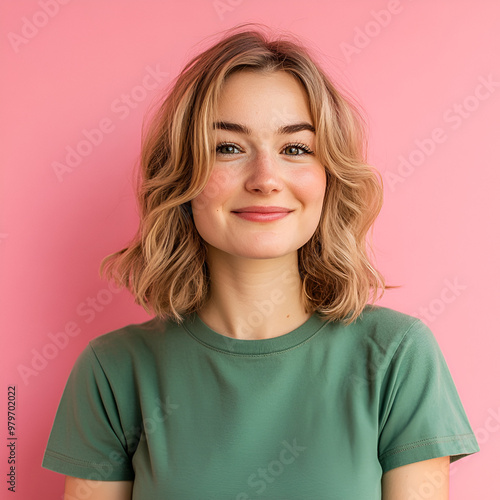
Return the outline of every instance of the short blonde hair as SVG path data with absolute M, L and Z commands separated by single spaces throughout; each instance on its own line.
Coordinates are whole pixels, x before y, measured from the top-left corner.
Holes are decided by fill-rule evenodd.
M 131 291 L 137 301 L 147 312 L 178 321 L 202 307 L 209 294 L 210 278 L 206 262 L 206 246 L 195 227 L 190 210 L 190 201 L 202 192 L 210 176 L 215 157 L 213 123 L 222 87 L 229 75 L 241 70 L 264 71 L 285 71 L 297 78 L 306 90 L 316 133 L 316 155 L 325 168 L 327 176 L 326 192 L 320 222 L 313 236 L 298 252 L 303 302 L 308 313 L 315 311 L 329 320 L 343 320 L 346 325 L 356 320 L 371 297 L 373 304 L 386 288 L 383 276 L 372 266 L 367 250 L 371 250 L 367 235 L 381 209 L 383 196 L 382 179 L 379 173 L 365 162 L 366 144 L 365 123 L 356 107 L 332 83 L 301 43 L 289 35 L 274 39 L 259 28 L 246 24 L 230 30 L 215 44 L 192 59 L 180 73 L 143 134 L 141 158 L 141 181 L 138 191 L 140 210 L 140 226 L 134 238 L 125 248 L 106 257 L 101 264 L 100 273 Z

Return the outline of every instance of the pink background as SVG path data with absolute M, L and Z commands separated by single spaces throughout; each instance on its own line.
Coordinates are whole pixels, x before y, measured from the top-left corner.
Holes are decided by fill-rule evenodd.
M 157 89 L 167 85 L 198 48 L 194 46 L 206 37 L 242 22 L 252 21 L 295 32 L 317 53 L 326 70 L 358 97 L 368 115 L 371 141 L 369 160 L 385 175 L 385 204 L 375 228 L 377 263 L 389 282 L 403 287 L 386 293 L 379 304 L 422 317 L 435 334 L 445 356 L 482 451 L 452 465 L 451 499 L 500 498 L 497 458 L 500 450 L 499 329 L 495 321 L 499 284 L 499 159 L 493 144 L 498 144 L 500 107 L 499 29 L 500 4 L 496 1 L 448 0 L 281 1 L 257 0 L 109 1 L 26 0 L 2 3 L 0 50 L 3 70 L 1 80 L 2 140 L 0 247 L 1 258 L 2 376 L 1 415 L 6 415 L 7 386 L 17 386 L 17 498 L 62 499 L 63 476 L 41 468 L 42 455 L 66 379 L 76 358 L 90 339 L 124 325 L 149 319 L 126 292 L 115 292 L 96 273 L 102 257 L 123 246 L 136 230 L 137 218 L 133 189 L 133 168 L 139 152 L 141 120 Z M 53 165 L 65 163 L 71 147 L 86 155 L 58 176 Z M 6 488 L 7 450 L 3 445 L 1 455 L 2 497 Z M 86 132 L 96 144 L 84 143 Z M 8 435 L 5 420 L 0 435 Z M 145 76 L 155 69 L 156 79 Z

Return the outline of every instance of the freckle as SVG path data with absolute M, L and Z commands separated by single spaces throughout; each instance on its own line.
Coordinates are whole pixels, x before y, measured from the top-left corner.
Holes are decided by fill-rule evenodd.
M 291 316 L 288 314 L 287 317 L 288 318 Z

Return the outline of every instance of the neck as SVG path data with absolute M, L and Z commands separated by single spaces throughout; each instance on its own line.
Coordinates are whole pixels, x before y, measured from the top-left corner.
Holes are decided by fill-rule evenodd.
M 311 316 L 306 312 L 301 295 L 301 282 L 298 270 L 298 253 L 291 254 L 278 259 L 244 259 L 233 257 L 210 246 L 207 261 L 210 272 L 210 295 L 205 305 L 198 312 L 199 317 L 212 329 L 223 335 L 246 340 L 271 338 L 285 334 L 297 328 Z

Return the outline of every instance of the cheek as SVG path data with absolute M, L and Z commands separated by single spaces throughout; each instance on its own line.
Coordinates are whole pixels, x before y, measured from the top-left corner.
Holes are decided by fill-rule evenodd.
M 230 179 L 228 173 L 223 170 L 218 169 L 213 171 L 206 186 L 200 194 L 192 200 L 192 205 L 193 211 L 197 211 L 199 212 L 204 210 L 211 205 L 216 205 L 222 202 L 230 188 Z
M 316 205 L 322 207 L 324 197 L 326 189 L 326 173 L 323 167 L 319 167 L 314 169 L 309 169 L 297 172 L 294 181 L 297 195 L 303 202 L 312 206 Z

